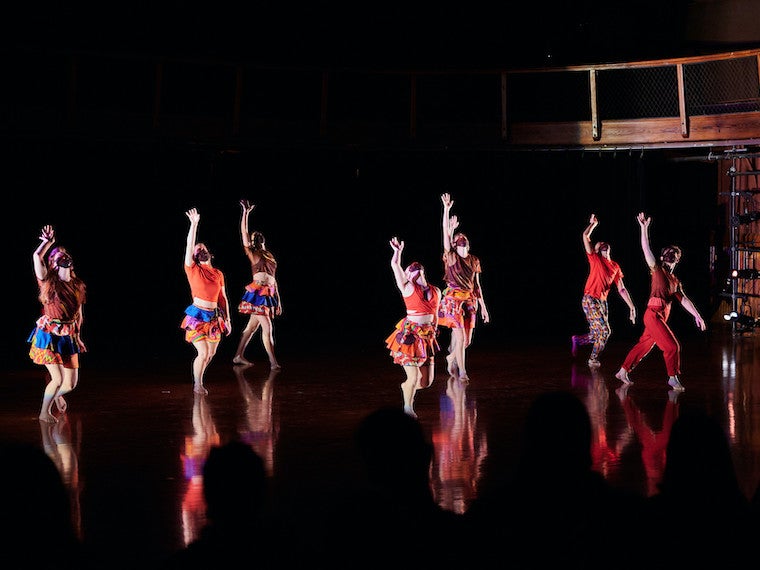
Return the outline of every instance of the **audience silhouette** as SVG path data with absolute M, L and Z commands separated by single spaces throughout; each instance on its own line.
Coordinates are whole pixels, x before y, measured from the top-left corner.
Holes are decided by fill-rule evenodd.
M 185 547 L 171 554 L 164 562 L 162 567 L 167 569 L 236 568 L 248 559 L 255 568 L 271 568 L 281 565 L 281 550 L 274 541 L 278 535 L 279 525 L 270 522 L 268 483 L 263 459 L 247 444 L 233 439 L 225 444 L 212 447 L 203 466 L 203 496 L 206 507 L 206 523 L 197 538 Z
M 52 459 L 38 446 L 17 442 L 5 442 L 0 445 L 0 487 L 5 492 L 0 505 L 0 516 L 5 523 L 0 534 L 0 548 L 3 554 L 3 568 L 31 570 L 78 570 L 94 568 L 93 560 L 78 537 L 72 514 L 69 494 L 61 475 Z
M 362 419 L 355 432 L 355 447 L 363 470 L 362 481 L 337 501 L 324 532 L 322 547 L 322 567 L 337 568 L 388 568 L 430 569 L 462 568 L 458 554 L 463 521 L 462 516 L 442 508 L 435 502 L 431 486 L 430 471 L 434 455 L 431 440 L 418 420 L 397 407 L 383 407 L 370 413 Z
M 621 536 L 629 543 L 635 544 L 645 506 L 644 498 L 638 494 L 613 487 L 597 472 L 592 469 L 592 427 L 588 411 L 579 397 L 569 391 L 551 391 L 539 395 L 531 403 L 524 420 L 521 451 L 513 470 L 501 486 L 492 486 L 473 502 L 465 515 L 469 523 L 469 531 L 482 547 L 477 552 L 479 558 L 474 566 L 483 565 L 492 566 L 496 560 L 500 567 L 513 568 L 640 568 L 642 560 L 629 548 L 621 555 Z
M 760 533 L 757 518 L 753 515 L 749 498 L 745 496 L 738 483 L 727 437 L 719 421 L 703 410 L 693 409 L 681 413 L 672 426 L 666 452 L 666 461 L 658 492 L 649 499 L 651 536 L 664 540 L 673 540 L 678 548 L 664 548 L 658 539 L 651 542 L 650 559 L 661 567 L 745 568 L 748 560 L 756 558 L 756 541 Z

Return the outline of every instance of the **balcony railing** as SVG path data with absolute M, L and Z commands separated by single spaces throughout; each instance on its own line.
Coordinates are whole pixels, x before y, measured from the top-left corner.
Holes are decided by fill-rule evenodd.
M 241 147 L 252 145 L 282 146 L 335 145 L 367 146 L 404 145 L 461 145 L 511 149 L 561 149 L 656 148 L 751 145 L 760 143 L 760 49 L 667 60 L 543 69 L 505 70 L 451 70 L 447 71 L 273 68 L 251 63 L 79 52 L 15 51 L 6 72 L 3 130 L 7 136 L 40 137 L 94 137 L 112 140 L 163 141 Z

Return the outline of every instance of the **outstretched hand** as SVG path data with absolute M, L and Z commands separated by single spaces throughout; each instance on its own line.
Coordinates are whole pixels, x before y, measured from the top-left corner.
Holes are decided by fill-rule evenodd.
M 393 237 L 389 242 L 391 246 L 396 252 L 400 253 L 403 251 L 404 247 L 404 241 L 400 241 L 397 237 Z
M 445 193 L 440 196 L 445 209 L 449 210 L 453 207 L 454 203 L 452 199 L 451 198 L 449 193 Z
M 239 202 L 243 211 L 244 214 L 249 214 L 255 207 L 255 205 L 250 202 L 246 199 L 241 199 Z
M 651 217 L 647 217 L 644 212 L 640 212 L 637 217 L 638 222 L 642 228 L 646 228 L 650 225 L 651 221 Z
M 39 238 L 42 241 L 51 242 L 55 241 L 55 233 L 52 225 L 45 225 L 42 229 Z
M 595 214 L 592 213 L 589 220 L 589 224 L 594 225 L 598 225 L 599 221 Z
M 190 210 L 186 211 L 186 215 L 192 223 L 197 223 L 200 219 L 200 215 L 197 209 L 198 208 L 191 208 Z

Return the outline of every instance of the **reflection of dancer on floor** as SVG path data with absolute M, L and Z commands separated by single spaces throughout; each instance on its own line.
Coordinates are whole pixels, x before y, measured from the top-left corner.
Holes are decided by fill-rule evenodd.
M 635 325 L 636 317 L 636 308 L 623 282 L 623 273 L 618 263 L 612 260 L 610 252 L 611 248 L 609 243 L 600 241 L 592 245 L 591 235 L 599 222 L 595 214 L 591 214 L 589 223 L 582 233 L 582 240 L 589 265 L 589 273 L 584 288 L 584 294 L 582 300 L 582 307 L 589 326 L 589 332 L 582 335 L 573 335 L 572 340 L 572 355 L 576 356 L 578 346 L 589 344 L 593 344 L 588 363 L 590 367 L 600 367 L 599 357 L 605 346 L 612 332 L 609 321 L 608 304 L 608 293 L 614 283 L 620 295 L 629 307 L 629 318 Z
M 469 381 L 466 369 L 466 349 L 470 346 L 479 308 L 484 323 L 488 323 L 490 319 L 484 300 L 480 281 L 481 267 L 479 258 L 471 254 L 469 239 L 461 232 L 454 233 L 459 225 L 458 217 L 449 215 L 454 204 L 449 194 L 445 193 L 441 197 L 443 208 L 442 231 L 443 245 L 444 280 L 446 285 L 439 309 L 439 325 L 451 328 L 451 336 L 447 361 L 447 368 L 450 375 L 457 376 L 463 381 Z
M 443 508 L 461 514 L 465 512 L 478 493 L 483 465 L 488 454 L 486 431 L 477 427 L 477 411 L 475 399 L 467 398 L 466 392 L 468 384 L 450 376 L 447 381 L 446 393 L 440 395 L 440 424 L 433 431 L 432 436 L 436 458 L 431 471 L 436 502 Z
M 607 421 L 609 398 L 609 391 L 604 377 L 599 368 L 592 367 L 584 372 L 574 365 L 572 370 L 573 386 L 580 387 L 585 386 L 586 392 L 584 403 L 588 411 L 592 430 L 591 452 L 592 460 L 592 469 L 608 478 L 619 468 L 621 456 L 623 451 L 633 437 L 633 431 L 629 426 L 616 436 L 609 431 Z
M 50 249 L 55 241 L 55 233 L 52 226 L 47 225 L 42 228 L 39 245 L 33 253 L 33 266 L 39 289 L 39 300 L 42 305 L 42 314 L 36 322 L 36 326 L 27 339 L 31 344 L 29 355 L 33 362 L 45 366 L 50 377 L 44 391 L 39 417 L 41 421 L 53 423 L 58 420 L 52 413 L 53 402 L 61 414 L 67 410 L 67 403 L 63 396 L 76 388 L 79 380 L 79 354 L 87 350 L 80 336 L 83 320 L 83 305 L 86 299 L 86 285 L 74 272 L 73 261 L 67 250 L 61 246 Z
M 674 274 L 674 270 L 681 257 L 681 249 L 673 245 L 663 248 L 658 262 L 651 249 L 648 231 L 652 219 L 642 212 L 636 217 L 640 227 L 642 250 L 651 275 L 650 297 L 643 317 L 644 331 L 636 345 L 630 350 L 616 376 L 620 380 L 626 384 L 632 383 L 628 375 L 656 345 L 662 352 L 669 378 L 668 383 L 673 390 L 685 390 L 679 381 L 681 345 L 667 323 L 670 313 L 673 299 L 678 300 L 684 308 L 694 317 L 696 325 L 702 331 L 706 330 L 706 324 L 692 301 L 685 295 L 680 281 Z
M 215 423 L 205 394 L 200 394 L 193 393 L 192 423 L 193 433 L 185 437 L 184 449 L 180 456 L 182 462 L 184 475 L 189 484 L 182 499 L 182 522 L 184 541 L 186 545 L 196 539 L 207 522 L 205 516 L 205 501 L 203 497 L 203 467 L 210 451 L 211 447 L 221 445 L 221 438 Z
M 641 454 L 643 466 L 647 477 L 647 497 L 655 494 L 658 490 L 658 484 L 662 477 L 666 461 L 666 451 L 672 425 L 678 416 L 679 411 L 678 396 L 681 391 L 673 390 L 668 391 L 668 398 L 664 409 L 661 427 L 659 431 L 653 429 L 643 413 L 628 394 L 629 385 L 625 384 L 618 388 L 616 392 L 622 404 L 627 422 L 637 438 L 641 446 Z
M 241 214 L 240 230 L 244 252 L 250 262 L 253 280 L 247 285 L 238 309 L 241 314 L 248 315 L 248 322 L 242 333 L 233 361 L 237 365 L 248 365 L 252 364 L 244 357 L 245 350 L 256 331 L 260 329 L 262 343 L 266 351 L 272 370 L 281 368 L 274 354 L 273 316 L 282 315 L 282 308 L 276 276 L 277 262 L 273 254 L 267 250 L 263 234 L 257 231 L 249 232 L 248 219 L 255 206 L 246 200 L 240 200 Z
M 267 377 L 263 382 L 259 380 L 254 381 L 247 379 L 246 374 L 252 370 L 251 366 L 241 365 L 233 367 L 245 405 L 244 419 L 245 424 L 238 429 L 240 440 L 250 445 L 261 457 L 264 462 L 266 470 L 268 476 L 272 476 L 274 471 L 274 450 L 279 430 L 279 426 L 275 422 L 273 405 L 274 399 L 274 380 L 281 370 L 271 369 Z M 254 383 L 258 386 L 254 390 Z
M 193 345 L 197 353 L 192 366 L 195 393 L 208 394 L 204 384 L 205 373 L 218 348 L 222 334 L 231 334 L 231 325 L 228 300 L 223 272 L 213 267 L 211 261 L 212 257 L 206 245 L 196 241 L 200 215 L 195 207 L 185 213 L 190 221 L 185 252 L 184 267 L 194 302 L 185 309 L 185 316 L 179 328 L 185 329 L 185 340 Z
M 60 417 L 58 422 L 54 423 L 40 422 L 42 446 L 45 452 L 54 462 L 69 493 L 72 522 L 80 539 L 82 538 L 81 498 L 81 484 L 79 471 L 78 456 L 81 442 L 77 439 L 75 444 L 72 440 L 72 428 L 70 424 L 69 414 L 65 414 Z M 81 422 L 77 422 L 78 434 L 81 434 Z
M 427 388 L 434 382 L 434 354 L 439 348 L 437 341 L 437 311 L 441 296 L 441 290 L 427 282 L 423 266 L 418 262 L 411 263 L 405 270 L 402 266 L 401 259 L 404 243 L 394 236 L 389 242 L 393 251 L 391 265 L 397 286 L 402 295 L 406 307 L 407 315 L 397 323 L 395 330 L 386 339 L 386 345 L 394 362 L 402 366 L 407 378 L 401 385 L 404 410 L 407 414 L 416 417 L 414 410 L 414 398 L 417 390 Z

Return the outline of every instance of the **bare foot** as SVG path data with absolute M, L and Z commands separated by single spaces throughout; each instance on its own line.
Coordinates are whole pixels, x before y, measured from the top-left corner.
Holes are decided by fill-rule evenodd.
M 198 394 L 203 395 L 208 395 L 208 390 L 202 385 L 200 385 L 196 384 L 193 391 Z
M 58 395 L 54 400 L 57 410 L 61 413 L 65 413 L 67 409 L 67 403 L 62 395 Z
M 276 362 L 272 364 L 270 364 L 270 368 L 273 370 L 278 370 L 282 368 L 280 364 Z
M 234 365 L 240 365 L 251 366 L 254 364 L 244 358 L 239 356 L 235 356 L 232 361 Z
M 629 385 L 633 383 L 630 379 L 628 375 L 627 371 L 622 368 L 614 375 L 625 384 Z
M 458 369 L 455 360 L 456 360 L 454 355 L 450 354 L 451 355 L 446 356 L 447 366 L 447 370 L 450 376 L 456 376 Z
M 464 373 L 460 375 L 459 376 L 458 378 L 461 383 L 465 384 L 469 383 L 470 380 L 467 374 L 465 373 Z
M 405 413 L 413 418 L 417 419 L 418 417 L 417 415 L 411 407 L 405 405 L 403 409 Z
M 48 412 L 46 413 L 42 413 L 39 417 L 39 421 L 42 421 L 48 423 L 57 423 L 57 418 L 50 413 Z

